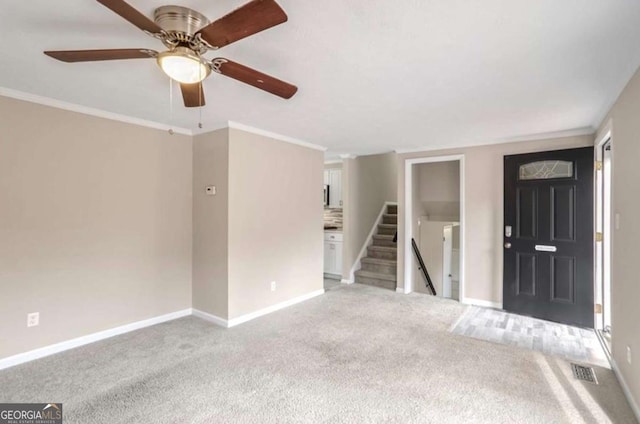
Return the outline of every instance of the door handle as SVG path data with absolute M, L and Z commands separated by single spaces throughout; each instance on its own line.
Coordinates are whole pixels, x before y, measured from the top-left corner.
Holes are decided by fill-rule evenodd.
M 512 245 L 511 244 L 510 242 L 505 242 L 504 246 L 506 249 L 510 249 Z

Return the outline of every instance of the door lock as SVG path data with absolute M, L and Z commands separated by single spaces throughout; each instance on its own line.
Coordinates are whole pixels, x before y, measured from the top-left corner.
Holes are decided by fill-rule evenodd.
M 504 246 L 506 249 L 510 249 L 512 245 L 511 244 L 510 242 L 505 242 Z

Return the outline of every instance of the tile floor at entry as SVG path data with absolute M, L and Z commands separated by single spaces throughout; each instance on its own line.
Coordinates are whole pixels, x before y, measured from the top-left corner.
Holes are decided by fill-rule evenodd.
M 576 362 L 610 368 L 607 358 L 594 330 L 575 327 L 514 314 L 499 310 L 474 306 L 470 306 L 459 321 L 451 330 L 452 333 L 497 343 L 521 347 L 564 358 Z

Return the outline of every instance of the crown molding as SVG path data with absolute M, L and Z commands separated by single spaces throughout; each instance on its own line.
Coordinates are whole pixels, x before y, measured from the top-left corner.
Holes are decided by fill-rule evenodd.
M 353 154 L 341 154 L 339 155 L 341 159 L 353 159 L 357 158 L 357 155 Z
M 336 159 L 332 160 L 326 160 L 324 163 L 325 165 L 336 164 L 342 163 L 344 161 L 341 159 Z
M 186 135 L 194 135 L 190 129 L 171 126 L 157 122 L 132 117 L 99 109 L 93 108 L 46 97 L 3 87 L 0 87 L 0 96 L 11 98 L 60 109 L 92 116 L 106 119 L 140 126 L 165 131 L 172 129 L 174 133 Z
M 541 133 L 518 136 L 501 138 L 496 139 L 489 141 L 484 141 L 473 143 L 454 145 L 445 145 L 429 146 L 410 148 L 402 148 L 394 150 L 398 154 L 424 152 L 440 150 L 459 149 L 463 148 L 487 146 L 515 142 L 534 141 L 538 141 L 556 138 L 572 137 L 577 136 L 594 135 L 595 131 L 594 127 L 583 127 L 579 128 L 553 132 Z
M 271 138 L 281 141 L 317 150 L 323 151 L 323 152 L 327 150 L 327 147 L 322 146 L 287 136 L 280 134 L 264 130 L 254 127 L 233 121 L 228 121 L 228 128 L 235 129 Z

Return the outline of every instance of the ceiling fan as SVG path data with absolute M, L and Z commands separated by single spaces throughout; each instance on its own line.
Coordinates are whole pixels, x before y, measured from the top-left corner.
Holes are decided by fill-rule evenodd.
M 172 79 L 180 83 L 185 107 L 196 107 L 205 105 L 202 81 L 213 72 L 224 75 L 286 99 L 291 98 L 297 91 L 297 87 L 248 67 L 224 58 L 207 59 L 202 56 L 210 50 L 215 50 L 252 35 L 287 21 L 287 16 L 280 6 L 273 0 L 253 0 L 212 23 L 202 14 L 186 7 L 176 6 L 162 6 L 155 9 L 153 21 L 122 0 L 96 0 L 149 35 L 161 41 L 169 49 L 162 52 L 144 48 L 58 51 L 44 51 L 46 55 L 64 62 L 79 62 L 113 60 L 155 58 L 160 68 Z

